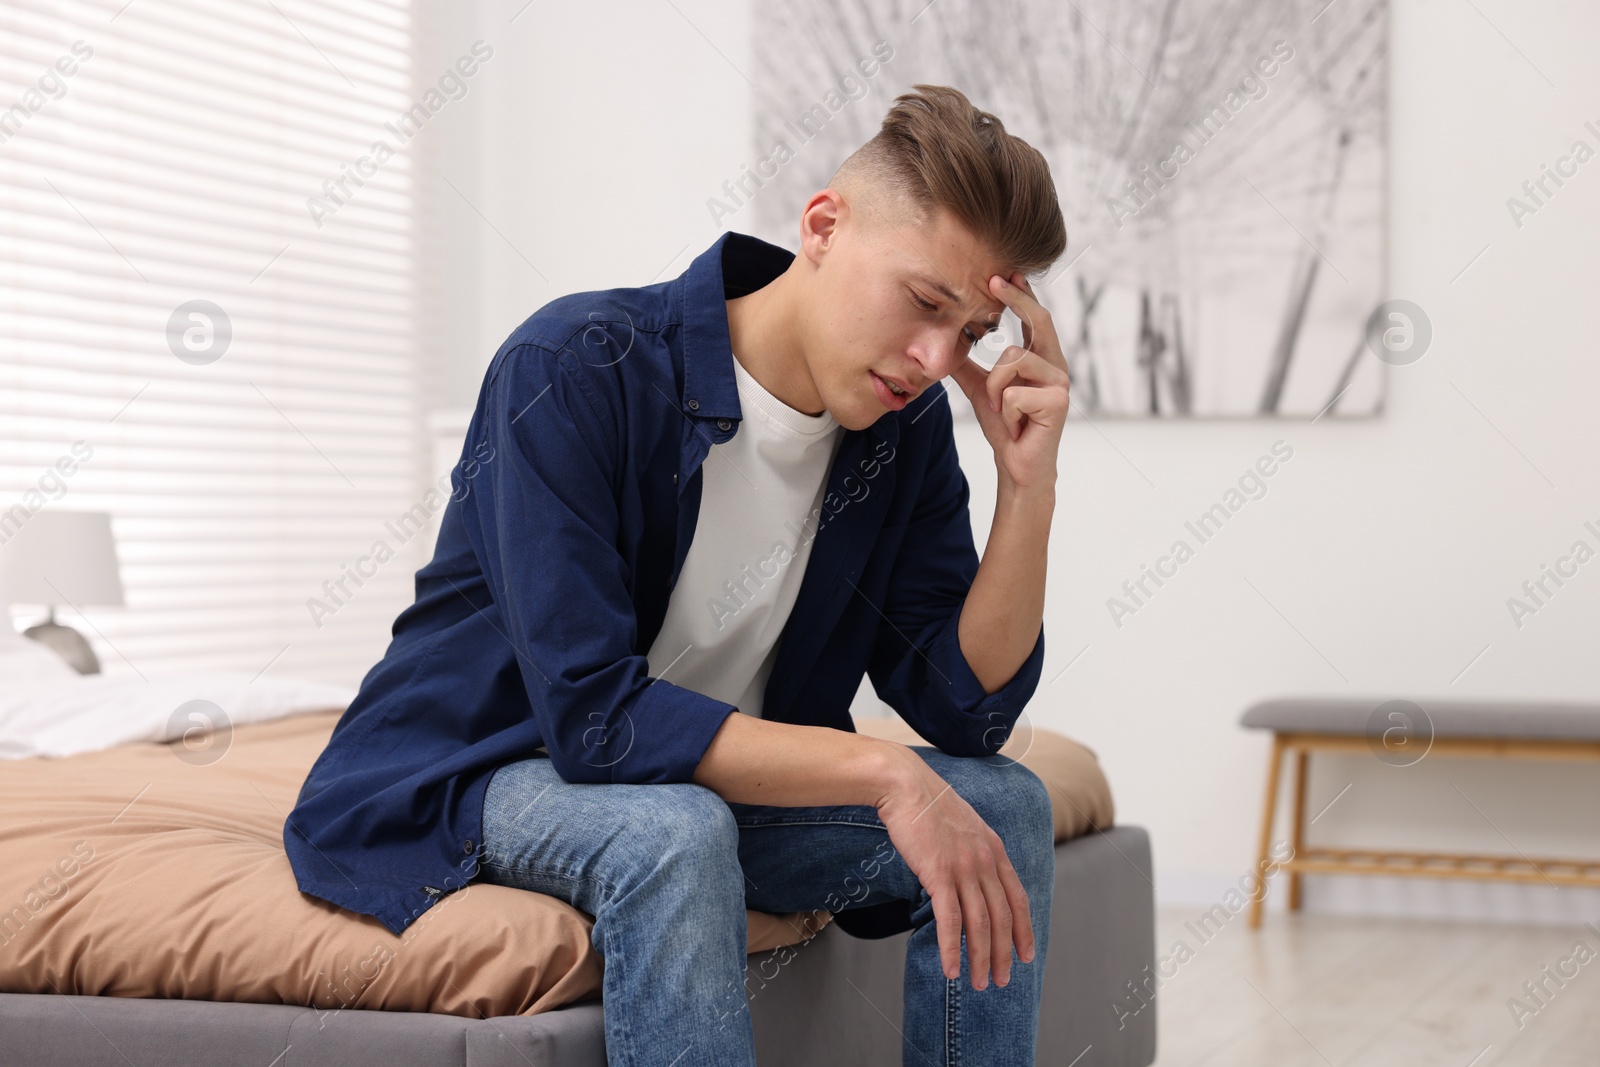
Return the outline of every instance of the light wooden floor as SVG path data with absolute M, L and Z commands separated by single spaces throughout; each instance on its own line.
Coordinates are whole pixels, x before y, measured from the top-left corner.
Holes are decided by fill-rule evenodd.
M 1158 1067 L 1591 1067 L 1600 1063 L 1600 956 L 1591 957 L 1561 989 L 1547 978 L 1548 1002 L 1519 1028 L 1506 1002 L 1513 996 L 1536 1008 L 1522 986 L 1573 953 L 1579 941 L 1600 954 L 1600 938 L 1581 927 L 1532 927 L 1269 913 L 1261 931 L 1248 930 L 1243 912 L 1205 942 L 1190 929 L 1202 909 L 1173 908 L 1158 913 L 1157 956 L 1168 956 L 1181 938 L 1195 953 L 1185 964 L 1169 964 L 1158 994 Z

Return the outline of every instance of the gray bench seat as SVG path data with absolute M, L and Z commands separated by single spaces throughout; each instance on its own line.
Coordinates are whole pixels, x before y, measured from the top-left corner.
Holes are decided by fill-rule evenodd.
M 1392 703 L 1394 712 L 1420 708 L 1435 738 L 1501 738 L 1525 740 L 1600 742 L 1600 704 L 1564 703 L 1506 700 L 1394 700 L 1386 698 L 1275 698 L 1259 702 L 1247 710 L 1241 718 L 1242 726 L 1284 733 L 1367 735 L 1377 710 Z

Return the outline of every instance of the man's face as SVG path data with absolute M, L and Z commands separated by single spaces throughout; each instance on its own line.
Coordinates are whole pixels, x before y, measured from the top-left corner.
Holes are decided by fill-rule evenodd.
M 954 372 L 986 331 L 995 328 L 1004 305 L 989 292 L 989 277 L 1005 271 L 1003 265 L 946 211 L 938 210 L 922 225 L 913 220 L 892 223 L 880 216 L 865 219 L 861 208 L 843 214 L 827 235 L 827 245 L 813 252 L 817 268 L 808 288 L 805 350 L 810 372 L 824 406 L 848 429 L 865 429 L 887 412 L 907 406 L 935 382 Z

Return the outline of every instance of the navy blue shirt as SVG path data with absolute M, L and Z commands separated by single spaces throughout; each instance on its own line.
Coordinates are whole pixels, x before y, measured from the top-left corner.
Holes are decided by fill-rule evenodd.
M 416 600 L 396 617 L 386 654 L 368 673 L 308 776 L 285 826 L 284 842 L 301 891 L 379 920 L 397 935 L 433 903 L 477 874 L 485 787 L 494 769 L 546 747 L 556 772 L 572 783 L 687 783 L 733 705 L 649 676 L 647 659 L 697 524 L 723 518 L 699 513 L 702 465 L 711 446 L 737 433 L 740 417 L 725 301 L 759 289 L 786 270 L 794 254 L 748 235 L 725 233 L 678 278 L 649 286 L 573 293 L 542 306 L 507 338 L 486 369 L 432 560 L 415 573 Z M 978 566 L 948 397 L 937 383 L 914 403 L 842 438 L 830 472 L 809 561 L 765 691 L 764 719 L 854 731 L 848 709 L 863 677 L 927 742 L 954 756 L 992 755 L 1005 742 L 1041 675 L 1044 633 L 1012 680 L 987 695 L 959 649 L 956 622 Z

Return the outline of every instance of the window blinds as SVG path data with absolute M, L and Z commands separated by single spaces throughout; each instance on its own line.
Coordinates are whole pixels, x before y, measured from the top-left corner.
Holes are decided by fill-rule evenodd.
M 420 422 L 412 302 L 414 252 L 411 161 L 403 150 L 377 161 L 371 148 L 414 103 L 411 17 L 405 0 L 106 0 L 8 0 L 0 9 L 0 539 L 42 508 L 110 511 L 121 562 L 125 607 L 57 606 L 57 619 L 85 633 L 108 675 L 199 670 L 270 671 L 354 685 L 383 652 L 395 614 L 411 601 L 413 572 L 431 555 Z M 16 605 L 18 622 L 42 616 L 44 605 Z

